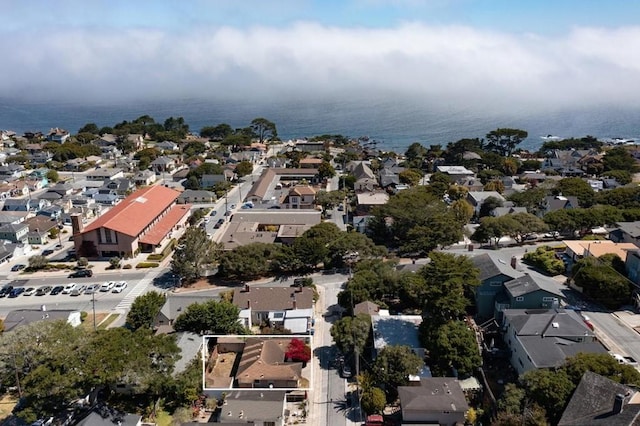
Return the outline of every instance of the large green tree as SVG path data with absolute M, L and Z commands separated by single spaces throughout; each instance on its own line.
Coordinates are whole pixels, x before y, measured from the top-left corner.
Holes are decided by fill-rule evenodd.
M 378 353 L 371 369 L 375 381 L 389 393 L 394 393 L 398 386 L 406 386 L 409 382 L 409 376 L 418 374 L 424 365 L 423 359 L 418 355 L 408 346 L 403 345 L 399 346 L 390 345 L 383 348 Z
M 507 128 L 499 128 L 490 132 L 486 136 L 486 141 L 484 145 L 484 148 L 505 157 L 510 156 L 521 142 L 528 137 L 528 133 L 524 130 Z
M 253 132 L 258 139 L 261 144 L 266 140 L 277 140 L 278 137 L 275 123 L 272 122 L 264 118 L 256 118 L 251 121 L 250 126 Z
M 429 351 L 430 365 L 436 374 L 446 376 L 453 374 L 454 368 L 461 377 L 467 377 L 473 374 L 477 368 L 482 365 L 482 359 L 476 339 L 475 333 L 465 322 L 458 320 L 449 321 L 440 325 L 430 323 L 427 319 L 420 325 L 420 334 L 423 345 Z
M 630 281 L 610 266 L 603 262 L 589 258 L 581 259 L 573 268 L 575 284 L 583 288 L 583 293 L 587 296 L 601 303 L 606 307 L 612 309 L 616 309 L 625 304 L 630 302 L 632 290 L 632 285 Z
M 330 333 L 339 350 L 344 354 L 363 354 L 371 329 L 371 321 L 370 316 L 363 314 L 359 314 L 354 317 L 346 316 L 338 320 L 331 326 Z
M 245 334 L 246 331 L 239 321 L 239 308 L 232 303 L 227 301 L 208 300 L 202 303 L 195 303 L 187 307 L 175 320 L 174 327 L 175 331 L 187 331 L 200 334 Z
M 166 300 L 166 296 L 164 294 L 154 291 L 152 291 L 136 297 L 127 315 L 127 322 L 128 326 L 135 330 L 141 328 L 152 328 L 156 317 Z
M 193 282 L 204 275 L 207 267 L 211 266 L 218 258 L 221 251 L 221 244 L 215 242 L 209 238 L 205 230 L 199 227 L 189 227 L 179 240 L 173 255 L 171 266 L 172 271 L 181 278 L 183 283 Z

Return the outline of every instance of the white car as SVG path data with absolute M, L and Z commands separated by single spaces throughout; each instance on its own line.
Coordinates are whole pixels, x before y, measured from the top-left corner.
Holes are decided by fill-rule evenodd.
M 99 290 L 102 292 L 107 292 L 111 290 L 115 286 L 115 282 L 114 281 L 111 281 L 103 283 Z
M 126 281 L 122 281 L 115 284 L 112 291 L 114 293 L 121 293 L 126 287 L 127 289 L 127 283 Z
M 65 285 L 62 291 L 62 294 L 70 294 L 77 286 L 77 284 L 75 283 L 72 283 Z

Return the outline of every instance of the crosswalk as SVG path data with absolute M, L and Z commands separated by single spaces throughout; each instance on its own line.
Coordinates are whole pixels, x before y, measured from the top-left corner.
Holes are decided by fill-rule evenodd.
M 115 308 L 115 310 L 127 312 L 137 297 L 145 292 L 149 286 L 152 282 L 155 275 L 154 273 L 149 273 L 134 286 L 125 296 Z

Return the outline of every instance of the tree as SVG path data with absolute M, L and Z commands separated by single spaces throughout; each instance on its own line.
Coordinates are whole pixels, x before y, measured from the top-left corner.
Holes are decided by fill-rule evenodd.
M 481 205 L 479 212 L 479 217 L 485 217 L 490 215 L 490 214 L 495 208 L 503 206 L 503 201 L 495 196 L 490 196 L 485 199 Z
M 226 301 L 208 300 L 202 303 L 195 303 L 188 306 L 176 319 L 174 323 L 174 329 L 177 331 L 187 331 L 200 334 L 246 334 L 245 329 L 239 321 L 239 308 L 232 303 Z
M 215 141 L 221 141 L 232 134 L 233 134 L 233 129 L 229 124 L 223 123 L 216 126 L 211 126 L 203 127 L 200 132 L 200 135 Z
M 528 263 L 533 265 L 549 275 L 557 275 L 563 273 L 565 270 L 564 262 L 556 257 L 555 250 L 547 246 L 537 247 L 535 251 L 526 253 L 523 256 L 523 260 Z
M 479 271 L 474 265 L 470 258 L 466 256 L 457 256 L 452 254 L 440 252 L 432 252 L 429 256 L 431 261 L 419 270 L 419 274 L 424 278 L 425 286 L 422 290 L 420 298 L 424 301 L 423 312 L 430 322 L 443 323 L 453 319 L 457 319 L 465 315 L 469 301 L 465 295 L 471 294 L 474 288 L 480 284 Z
M 464 199 L 459 199 L 451 203 L 451 210 L 457 222 L 461 224 L 467 224 L 472 218 L 474 214 L 474 210 L 472 205 Z
M 256 118 L 251 121 L 250 126 L 253 132 L 258 138 L 260 143 L 262 143 L 266 140 L 277 140 L 277 132 L 276 125 L 272 122 L 264 118 Z
M 632 173 L 636 173 L 640 168 L 639 168 L 635 159 L 627 149 L 623 147 L 614 147 L 607 151 L 603 159 L 604 169 L 605 171 L 622 170 Z
M 592 205 L 594 200 L 594 192 L 590 185 L 583 179 L 575 177 L 570 177 L 568 178 L 564 178 L 557 182 L 556 186 L 553 190 L 554 195 L 571 196 L 577 196 L 581 207 L 588 207 Z
M 548 192 L 543 188 L 530 188 L 526 190 L 519 192 L 514 192 L 513 194 L 509 195 L 508 200 L 513 202 L 516 206 L 521 207 L 525 207 L 529 213 L 536 214 L 541 207 Z
M 151 328 L 153 325 L 156 317 L 166 300 L 166 296 L 161 293 L 155 291 L 151 291 L 136 298 L 133 303 L 127 316 L 127 322 L 128 326 L 135 330 L 141 328 Z
M 539 369 L 529 371 L 523 375 L 521 379 L 527 395 L 531 398 L 543 408 L 550 418 L 552 424 L 556 424 L 560 418 L 568 400 L 577 385 L 571 381 L 564 369 L 554 371 L 547 369 Z
M 89 264 L 89 262 L 87 258 L 85 257 L 79 257 L 77 260 L 77 266 L 80 268 L 86 268 Z
M 493 181 L 489 181 L 484 187 L 483 190 L 486 191 L 495 191 L 501 194 L 505 192 L 505 187 L 504 183 L 500 180 L 491 180 Z
M 292 338 L 285 353 L 285 358 L 289 359 L 294 362 L 301 362 L 306 365 L 307 362 L 311 360 L 311 347 L 302 340 L 300 339 Z
M 99 131 L 98 126 L 94 123 L 88 123 L 78 130 L 78 133 L 90 133 L 94 135 L 98 135 Z
M 333 166 L 327 161 L 323 161 L 318 168 L 318 175 L 320 179 L 331 178 L 335 176 L 336 172 Z
M 490 132 L 486 136 L 486 143 L 484 148 L 505 157 L 511 156 L 515 149 L 522 141 L 528 137 L 528 133 L 524 130 L 507 128 L 499 128 Z
M 406 167 L 421 169 L 424 158 L 427 156 L 427 150 L 421 143 L 415 142 L 409 146 L 405 152 L 406 162 Z
M 316 193 L 316 203 L 320 204 L 324 211 L 331 209 L 339 205 L 344 202 L 345 196 L 345 192 L 341 190 L 328 191 L 320 190 Z
M 626 185 L 632 182 L 632 177 L 630 172 L 626 170 L 611 170 L 603 174 L 604 177 L 615 179 L 618 183 L 622 185 Z
M 54 182 L 52 183 L 58 182 L 59 178 L 59 175 L 57 171 L 52 169 L 48 171 L 47 170 L 46 177 L 49 182 Z
M 215 242 L 209 238 L 205 230 L 199 227 L 189 227 L 185 232 L 178 242 L 172 258 L 171 267 L 172 271 L 187 283 L 194 281 L 204 275 L 207 266 L 212 264 L 218 257 L 221 248 L 221 244 Z
M 415 353 L 409 346 L 401 345 L 399 346 L 385 346 L 378 354 L 372 367 L 372 372 L 376 382 L 389 393 L 394 392 L 398 386 L 403 386 L 409 384 L 409 375 L 417 375 L 424 364 L 422 358 Z
M 330 333 L 339 350 L 344 354 L 351 353 L 362 354 L 370 332 L 371 326 L 370 317 L 365 314 L 359 314 L 354 317 L 346 316 L 338 320 L 331 326 Z
M 418 185 L 423 177 L 423 173 L 417 169 L 411 168 L 403 171 L 399 173 L 399 178 L 400 182 L 413 186 Z
M 121 260 L 120 258 L 116 256 L 117 257 L 111 257 L 109 260 L 110 265 L 112 269 L 118 269 L 120 268 Z
M 598 262 L 590 258 L 584 258 L 574 265 L 573 271 L 576 271 L 573 277 L 575 284 L 583 288 L 583 293 L 587 296 L 601 303 L 606 307 L 610 309 L 616 309 L 625 304 L 629 303 L 631 297 L 632 289 L 631 285 L 627 278 L 619 273 L 610 266 Z
M 425 321 L 420 325 L 420 335 L 422 342 L 429 351 L 431 366 L 438 375 L 451 375 L 454 368 L 460 377 L 467 377 L 473 374 L 476 368 L 482 365 L 482 360 L 476 339 L 475 333 L 464 321 L 452 320 L 439 326 Z
M 238 176 L 238 177 L 242 177 L 246 176 L 251 175 L 251 174 L 253 170 L 253 165 L 251 162 L 247 161 L 240 161 L 236 166 L 235 171 Z
M 371 387 L 370 389 L 363 391 L 361 398 L 361 405 L 364 412 L 368 414 L 380 414 L 383 412 L 386 405 L 386 398 L 385 394 L 383 390 L 377 387 Z
M 39 270 L 45 268 L 48 263 L 48 258 L 44 256 L 40 255 L 34 255 L 29 258 L 28 262 L 28 266 L 30 270 Z

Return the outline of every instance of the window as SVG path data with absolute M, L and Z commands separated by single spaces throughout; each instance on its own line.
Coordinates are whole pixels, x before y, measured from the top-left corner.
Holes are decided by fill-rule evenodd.
M 515 298 L 515 299 L 517 302 L 524 301 L 524 297 L 520 296 L 518 297 Z
M 502 284 L 502 282 L 498 281 L 491 281 L 490 284 L 490 286 L 501 286 Z
M 557 299 L 553 297 L 543 297 L 542 300 L 544 302 L 555 302 L 553 301 Z

